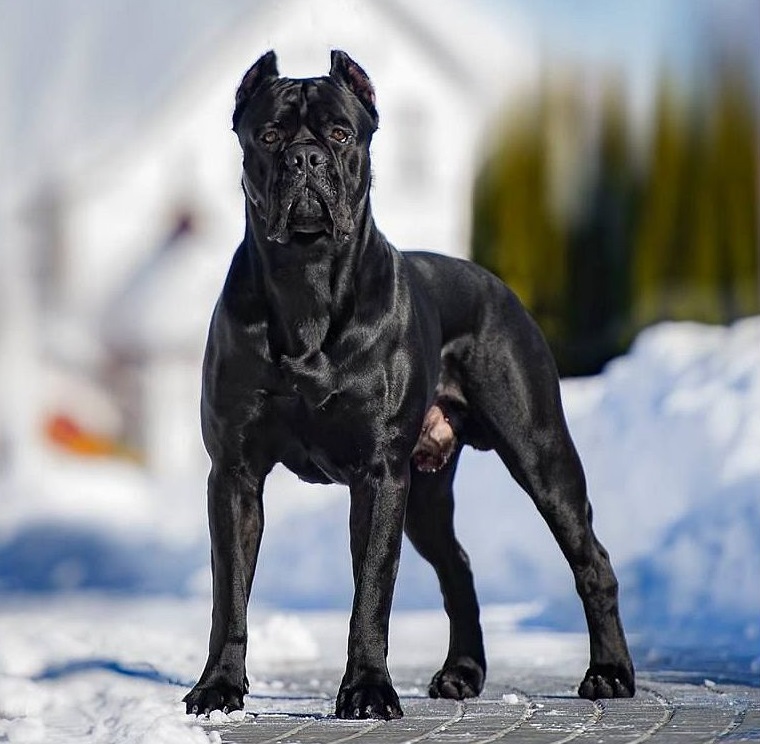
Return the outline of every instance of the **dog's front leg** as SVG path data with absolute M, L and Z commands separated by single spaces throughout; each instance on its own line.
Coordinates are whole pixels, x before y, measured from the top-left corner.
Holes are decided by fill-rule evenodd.
M 336 700 L 336 715 L 340 718 L 400 718 L 403 714 L 387 668 L 388 632 L 390 611 L 400 552 L 406 502 L 409 485 L 409 467 L 407 462 L 394 468 L 387 463 L 358 479 L 351 487 L 350 535 L 355 591 L 349 632 L 347 666 Z
M 213 594 L 213 608 L 208 660 L 198 683 L 184 698 L 188 713 L 208 713 L 215 709 L 237 710 L 243 708 L 243 697 L 248 689 L 245 665 L 247 642 L 247 608 L 264 524 L 262 499 L 264 476 L 251 473 L 246 467 L 237 465 L 230 467 L 213 467 L 209 477 L 208 492 L 208 507 L 212 554 Z

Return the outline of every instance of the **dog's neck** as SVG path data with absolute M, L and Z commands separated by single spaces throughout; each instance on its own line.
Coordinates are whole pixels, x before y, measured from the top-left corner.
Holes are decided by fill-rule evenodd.
M 385 259 L 384 255 L 375 255 L 377 246 L 386 244 L 375 225 L 369 208 L 363 209 L 354 233 L 345 240 L 294 241 L 285 245 L 266 240 L 262 221 L 258 220 L 249 202 L 247 211 L 246 241 L 253 280 L 268 307 L 269 341 L 273 356 L 294 379 L 295 386 L 303 390 L 316 384 L 316 388 L 309 397 L 316 403 L 337 389 L 325 351 L 328 335 L 339 336 L 341 324 L 356 311 L 357 281 L 377 273 L 377 262 Z

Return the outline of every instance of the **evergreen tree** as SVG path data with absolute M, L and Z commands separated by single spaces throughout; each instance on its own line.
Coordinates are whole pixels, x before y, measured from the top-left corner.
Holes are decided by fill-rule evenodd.
M 603 98 L 596 156 L 596 168 L 587 200 L 569 230 L 569 277 L 565 309 L 568 319 L 568 335 L 567 374 L 586 374 L 599 371 L 605 362 L 626 348 L 629 334 L 630 283 L 629 279 L 635 204 L 635 170 L 632 159 L 626 112 L 619 84 L 614 81 L 607 83 Z
M 673 259 L 676 247 L 683 240 L 678 231 L 682 226 L 681 216 L 684 173 L 689 158 L 685 132 L 685 119 L 684 108 L 677 99 L 674 86 L 666 75 L 658 90 L 647 173 L 644 183 L 640 215 L 636 229 L 632 267 L 633 316 L 635 327 L 639 328 L 669 317 L 669 302 L 676 290 L 678 268 Z
M 587 126 L 579 89 L 544 87 L 538 101 L 521 122 L 508 127 L 477 181 L 474 196 L 473 257 L 510 284 L 543 328 L 563 374 L 595 373 L 609 358 L 623 351 L 631 338 L 647 324 L 668 319 L 724 323 L 760 311 L 758 208 L 759 194 L 758 104 L 743 65 L 731 62 L 718 68 L 711 85 L 702 85 L 689 100 L 665 74 L 659 85 L 643 169 L 633 160 L 627 114 L 618 84 L 606 85 L 593 151 L 568 156 L 568 147 L 587 147 L 577 128 Z M 591 169 L 577 167 L 587 160 L 596 165 Z
M 760 246 L 758 231 L 758 195 L 760 145 L 758 141 L 759 125 L 756 99 L 753 86 L 744 71 L 747 67 L 736 61 L 730 61 L 719 68 L 712 107 L 714 114 L 711 124 L 712 190 L 717 220 L 721 226 L 716 235 L 716 250 L 720 258 L 720 269 L 716 278 L 720 302 L 721 322 L 729 322 L 739 317 L 760 311 L 760 301 L 758 281 L 758 253 Z
M 564 332 L 561 302 L 564 286 L 563 234 L 549 214 L 547 153 L 542 133 L 546 124 L 547 99 L 544 95 L 521 121 L 511 125 L 477 180 L 474 195 L 473 258 L 505 280 L 536 317 L 549 339 L 559 338 Z

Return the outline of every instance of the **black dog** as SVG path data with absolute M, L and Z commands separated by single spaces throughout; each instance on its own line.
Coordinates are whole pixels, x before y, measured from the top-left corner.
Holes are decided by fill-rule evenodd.
M 265 53 L 246 73 L 237 92 L 233 122 L 243 153 L 246 228 L 211 323 L 203 376 L 202 429 L 212 463 L 208 491 L 213 577 L 213 613 L 208 662 L 196 687 L 185 697 L 188 713 L 241 708 L 246 690 L 246 613 L 263 527 L 262 494 L 266 475 L 278 461 L 308 482 L 347 484 L 350 489 L 350 540 L 355 588 L 348 643 L 348 661 L 335 706 L 340 718 L 394 718 L 403 715 L 386 664 L 389 617 L 403 531 L 437 572 L 451 629 L 448 655 L 428 688 L 431 696 L 463 699 L 481 693 L 486 670 L 478 606 L 467 556 L 454 536 L 452 481 L 462 445 L 495 450 L 543 515 L 572 569 L 588 622 L 591 664 L 578 691 L 583 698 L 628 697 L 634 694 L 634 673 L 618 613 L 617 583 L 606 552 L 593 534 L 583 470 L 563 418 L 556 367 L 541 334 L 513 293 L 491 274 L 471 263 L 433 254 L 397 252 L 377 229 L 371 216 L 369 144 L 378 122 L 373 87 L 363 70 L 343 52 L 334 51 L 329 76 L 299 80 L 278 77 L 274 52 Z

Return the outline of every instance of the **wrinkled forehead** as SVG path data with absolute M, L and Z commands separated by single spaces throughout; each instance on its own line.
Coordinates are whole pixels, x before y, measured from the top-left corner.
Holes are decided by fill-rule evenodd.
M 299 79 L 285 78 L 277 78 L 268 86 L 257 92 L 249 107 L 250 115 L 250 123 L 254 126 L 276 123 L 288 127 L 300 125 L 322 125 L 328 123 L 350 125 L 360 132 L 370 132 L 372 128 L 371 119 L 359 101 L 349 90 L 328 77 Z

